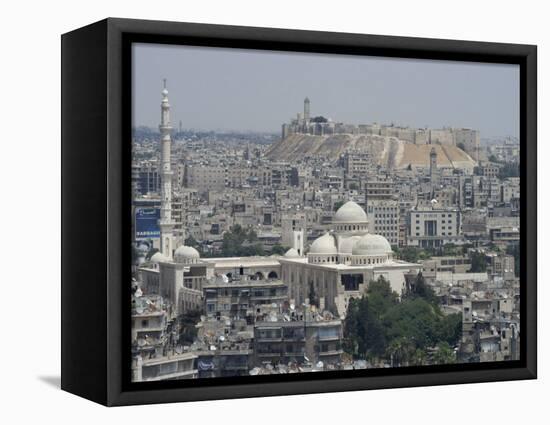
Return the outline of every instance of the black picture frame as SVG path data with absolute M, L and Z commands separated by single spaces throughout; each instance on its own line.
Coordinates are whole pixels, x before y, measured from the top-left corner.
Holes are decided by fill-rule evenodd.
M 537 46 L 525 45 L 260 28 L 110 18 L 62 35 L 62 46 L 62 389 L 105 405 L 121 405 L 296 394 L 526 379 L 535 379 L 537 375 L 537 201 L 536 197 L 537 151 Z M 521 226 L 521 311 L 522 331 L 520 360 L 503 362 L 301 374 L 185 381 L 166 381 L 150 383 L 130 383 L 129 285 L 130 261 L 130 147 L 131 118 L 130 45 L 134 42 L 142 42 L 358 55 L 518 64 L 520 68 Z

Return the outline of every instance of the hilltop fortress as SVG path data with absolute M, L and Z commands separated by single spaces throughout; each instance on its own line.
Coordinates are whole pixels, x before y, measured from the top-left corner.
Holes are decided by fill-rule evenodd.
M 389 168 L 428 167 L 430 163 L 430 152 L 435 148 L 438 158 L 438 166 L 457 168 L 473 168 L 479 159 L 479 130 L 449 128 L 437 129 L 401 127 L 392 125 L 366 124 L 355 125 L 335 122 L 322 116 L 310 117 L 310 100 L 305 98 L 303 113 L 298 113 L 296 118 L 282 125 L 282 140 L 271 147 L 267 154 L 269 158 L 276 160 L 289 160 L 298 156 L 321 156 L 335 161 L 343 154 L 351 151 L 368 153 L 374 162 Z

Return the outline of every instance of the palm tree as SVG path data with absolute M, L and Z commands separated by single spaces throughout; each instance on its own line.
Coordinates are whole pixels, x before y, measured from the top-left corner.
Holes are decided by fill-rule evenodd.
M 456 354 L 454 349 L 446 342 L 442 342 L 437 345 L 437 350 L 434 354 L 434 364 L 451 364 L 456 363 Z

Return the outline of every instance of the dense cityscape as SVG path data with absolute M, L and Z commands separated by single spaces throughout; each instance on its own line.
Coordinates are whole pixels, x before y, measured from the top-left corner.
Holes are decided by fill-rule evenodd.
M 481 139 L 479 130 L 466 128 L 411 128 L 391 124 L 335 122 L 316 111 L 307 96 L 294 117 L 281 125 L 281 133 L 197 131 L 171 124 L 169 94 L 165 83 L 160 103 L 161 119 L 159 130 L 135 126 L 133 134 L 132 183 L 133 196 L 132 287 L 132 376 L 134 381 L 239 376 L 517 360 L 520 352 L 519 279 L 520 198 L 519 141 L 513 137 Z

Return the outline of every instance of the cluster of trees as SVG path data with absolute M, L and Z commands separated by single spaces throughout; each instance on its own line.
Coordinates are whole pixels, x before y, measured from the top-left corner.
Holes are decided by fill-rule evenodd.
M 275 254 L 282 255 L 289 249 L 279 244 L 275 244 L 270 250 L 266 251 L 261 243 L 258 239 L 257 233 L 251 228 L 246 229 L 237 224 L 230 228 L 230 230 L 224 233 L 222 244 L 222 255 L 227 257 L 240 256 L 258 256 Z M 209 257 L 210 255 L 202 250 L 200 245 L 191 235 L 184 241 L 185 245 L 193 247 L 198 250 L 202 257 Z
M 500 165 L 499 178 L 504 179 L 510 177 L 520 177 L 520 169 L 519 162 L 505 162 L 498 159 L 495 155 L 491 154 L 488 158 L 490 162 L 496 163 Z
M 400 248 L 396 247 L 392 247 L 396 258 L 407 262 L 416 263 L 422 260 L 428 259 L 436 254 L 435 249 L 425 249 L 413 247 L 404 247 Z
M 519 163 L 515 162 L 513 163 L 504 163 L 501 167 L 499 173 L 499 179 L 503 179 L 511 177 L 519 177 L 520 175 L 520 170 Z
M 435 256 L 457 256 L 466 255 L 468 251 L 473 245 L 467 244 L 459 246 L 452 243 L 449 243 L 437 248 L 401 247 L 403 248 L 393 247 L 395 257 L 404 261 L 411 262 L 417 262 L 428 259 Z
M 252 228 L 246 229 L 237 224 L 232 226 L 228 232 L 225 232 L 223 236 L 222 251 L 223 256 L 227 257 L 238 256 L 244 256 L 265 255 L 265 251 L 262 244 L 258 240 L 257 233 Z
M 401 299 L 391 288 L 388 282 L 382 277 L 375 281 L 371 281 L 366 294 L 361 297 L 350 300 L 344 326 L 344 350 L 356 358 L 375 360 L 385 360 L 395 366 L 420 365 L 431 363 L 452 363 L 457 360 L 453 347 L 457 345 L 462 329 L 462 319 L 461 314 L 444 315 L 440 310 L 438 300 L 432 289 L 425 282 L 423 277 L 420 273 L 415 281 L 408 285 Z M 433 356 L 429 357 L 429 349 L 435 349 Z
M 470 272 L 475 273 L 485 272 L 487 267 L 487 263 L 485 258 L 485 254 L 478 251 L 473 251 L 470 253 L 471 265 Z

